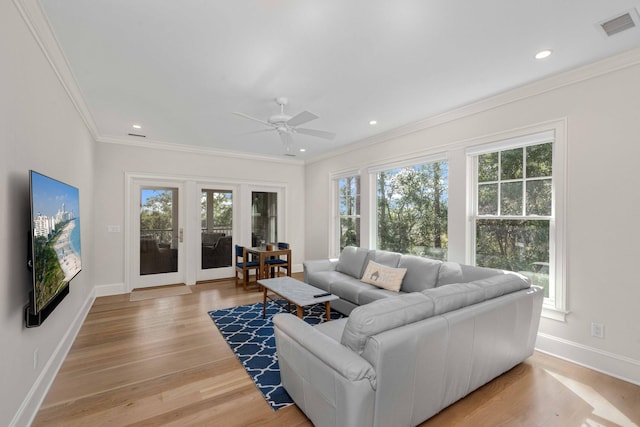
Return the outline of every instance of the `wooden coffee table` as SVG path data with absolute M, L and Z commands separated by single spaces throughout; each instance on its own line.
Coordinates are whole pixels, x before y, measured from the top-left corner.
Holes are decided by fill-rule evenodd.
M 325 304 L 327 320 L 330 320 L 330 301 L 339 299 L 339 297 L 331 294 L 319 297 L 314 297 L 314 295 L 327 294 L 323 290 L 288 276 L 269 279 L 258 280 L 258 284 L 263 287 L 263 318 L 266 317 L 266 313 L 267 299 L 276 300 L 267 294 L 270 291 L 286 301 L 290 304 L 295 304 L 297 311 L 298 318 L 303 318 L 304 307 L 321 303 Z

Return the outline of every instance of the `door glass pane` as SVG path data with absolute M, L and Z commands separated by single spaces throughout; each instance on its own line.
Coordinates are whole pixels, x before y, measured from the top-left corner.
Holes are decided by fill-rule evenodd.
M 203 189 L 201 195 L 201 268 L 206 269 L 224 267 L 228 267 L 232 265 L 232 235 L 233 201 L 232 192 L 223 190 L 209 189 Z
M 274 243 L 278 241 L 277 234 L 277 193 L 273 192 L 252 192 L 252 246 L 259 246 L 266 243 Z
M 152 188 L 142 188 L 140 196 L 141 203 L 140 216 L 140 274 L 142 275 L 177 272 L 178 246 L 179 241 L 178 218 L 178 188 L 160 188 L 154 187 Z

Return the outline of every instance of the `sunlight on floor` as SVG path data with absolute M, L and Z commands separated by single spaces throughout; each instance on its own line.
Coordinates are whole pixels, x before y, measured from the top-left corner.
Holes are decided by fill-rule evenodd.
M 593 414 L 598 418 L 626 427 L 637 427 L 639 426 L 627 417 L 599 393 L 591 387 L 569 378 L 563 376 L 545 369 L 545 371 L 574 393 L 593 408 Z M 581 427 L 602 427 L 603 425 L 589 418 Z

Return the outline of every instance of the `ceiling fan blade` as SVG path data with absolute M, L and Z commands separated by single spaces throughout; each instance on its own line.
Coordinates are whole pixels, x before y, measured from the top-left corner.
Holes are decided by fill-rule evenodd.
M 271 127 L 273 127 L 274 126 L 270 123 L 266 121 L 253 117 L 243 113 L 237 112 L 233 112 L 232 114 L 248 119 L 255 121 L 268 126 Z
M 331 132 L 324 131 L 312 129 L 302 128 L 295 128 L 295 132 L 298 133 L 325 139 L 332 140 L 336 137 L 336 134 Z
M 276 131 L 276 129 L 275 128 L 272 128 L 268 129 L 262 129 L 251 131 L 242 132 L 237 135 L 248 135 L 261 133 L 268 132 Z
M 308 111 L 303 111 L 290 119 L 286 122 L 288 126 L 294 127 L 308 122 L 314 120 L 318 118 L 318 116 Z

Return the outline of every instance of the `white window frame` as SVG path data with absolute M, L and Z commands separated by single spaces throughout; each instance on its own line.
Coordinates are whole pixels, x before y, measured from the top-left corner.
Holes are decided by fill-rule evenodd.
M 467 215 L 467 263 L 475 265 L 475 222 L 477 206 L 476 196 L 477 190 L 477 156 L 482 154 L 539 144 L 553 142 L 552 175 L 552 214 L 550 220 L 550 245 L 549 249 L 550 273 L 550 281 L 549 298 L 545 298 L 543 306 L 543 316 L 562 321 L 566 321 L 567 307 L 565 247 L 566 219 L 566 176 L 567 172 L 566 139 L 566 123 L 562 121 L 557 121 L 522 134 L 486 141 L 481 144 L 467 147 L 465 151 L 467 158 L 467 173 L 468 179 L 467 192 L 468 196 Z
M 360 176 L 360 182 L 361 194 L 362 192 L 362 178 L 360 169 L 352 170 L 337 172 L 331 175 L 331 192 L 332 196 L 331 211 L 331 230 L 333 230 L 330 239 L 330 257 L 337 257 L 340 253 L 340 220 L 339 199 L 340 195 L 339 186 L 339 181 L 343 179 L 356 176 Z M 361 222 L 362 220 L 362 193 L 360 196 L 360 210 Z M 360 233 L 362 246 L 362 221 Z

